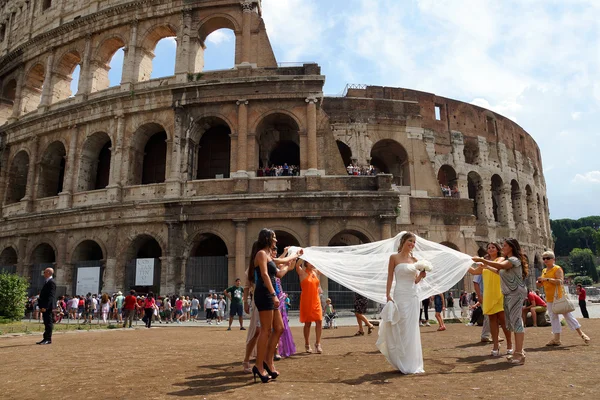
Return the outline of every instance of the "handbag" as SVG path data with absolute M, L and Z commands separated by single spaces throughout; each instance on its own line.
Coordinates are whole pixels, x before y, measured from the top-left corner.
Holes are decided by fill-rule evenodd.
M 575 304 L 569 300 L 565 291 L 562 284 L 556 285 L 554 296 L 554 300 L 552 304 L 552 313 L 557 314 L 566 314 L 575 311 Z M 562 293 L 562 297 L 558 299 L 558 292 L 560 286 Z

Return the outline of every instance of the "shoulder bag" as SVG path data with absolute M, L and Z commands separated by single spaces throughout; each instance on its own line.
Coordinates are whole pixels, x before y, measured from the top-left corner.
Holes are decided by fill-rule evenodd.
M 552 313 L 557 314 L 566 314 L 575 311 L 575 304 L 569 300 L 562 284 L 558 284 L 560 285 L 556 285 L 552 307 Z M 558 299 L 559 287 L 562 292 L 562 297 Z

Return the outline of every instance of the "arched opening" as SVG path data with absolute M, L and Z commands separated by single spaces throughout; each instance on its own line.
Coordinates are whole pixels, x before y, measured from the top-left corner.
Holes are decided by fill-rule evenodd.
M 40 103 L 45 75 L 45 70 L 43 64 L 37 64 L 31 68 L 25 77 L 24 83 L 21 92 L 21 113 L 24 114 L 28 113 L 37 109 Z
M 69 98 L 74 94 L 72 90 L 72 82 L 74 78 L 74 70 L 80 65 L 82 61 L 80 54 L 76 51 L 72 51 L 62 56 L 62 57 L 55 68 L 55 72 L 52 76 L 53 81 L 52 88 L 52 103 Z
M 515 222 L 520 222 L 524 221 L 524 217 L 522 207 L 522 197 L 519 185 L 516 180 L 511 180 L 511 201 L 513 212 L 513 218 Z
M 101 91 L 110 87 L 119 85 L 121 81 L 125 43 L 119 37 L 113 37 L 102 42 L 97 49 L 94 60 L 91 64 L 93 67 L 93 75 L 91 92 Z
M 79 88 L 79 81 L 81 70 L 81 65 L 77 64 L 79 65 L 76 65 L 71 76 L 72 79 L 70 85 L 70 97 L 74 97 L 78 92 Z
M 101 132 L 97 132 L 88 137 L 83 146 L 80 158 L 80 166 L 79 179 L 77 192 L 103 189 L 108 186 L 110 174 L 111 154 L 111 140 L 107 133 Z
M 66 151 L 63 143 L 59 141 L 56 141 L 48 146 L 40 161 L 39 180 L 39 185 L 37 195 L 38 198 L 42 198 L 56 196 L 63 191 L 63 187 L 65 168 L 65 161 Z
M 506 211 L 504 205 L 503 182 L 500 176 L 496 174 L 493 174 L 491 181 L 492 207 L 494 221 L 501 223 L 506 223 Z
M 483 191 L 482 180 L 478 173 L 472 171 L 468 175 L 467 179 L 468 185 L 468 193 L 469 199 L 473 200 L 474 204 L 473 213 L 476 217 L 478 221 L 486 222 L 486 214 L 484 204 L 484 195 Z
M 195 178 L 202 179 L 229 178 L 230 174 L 231 131 L 226 122 L 219 118 L 203 118 L 198 125 L 205 132 L 198 132 L 192 140 L 196 144 L 197 142 L 196 161 L 197 164 Z
M 332 300 L 332 304 L 339 310 L 348 310 L 353 309 L 355 297 L 354 292 L 347 288 L 332 280 L 328 280 L 328 297 Z M 354 230 L 343 230 L 335 235 L 329 242 L 328 246 L 351 246 L 358 245 L 370 242 L 369 238 L 361 232 Z M 369 308 L 373 308 L 373 303 L 369 300 Z
M 442 193 L 444 197 L 459 197 L 459 193 L 457 189 L 457 175 L 455 169 L 448 165 L 443 165 L 438 172 L 438 181 L 440 185 Z
M 139 58 L 138 81 L 142 82 L 151 79 L 175 75 L 175 64 L 177 45 L 175 38 L 177 34 L 173 28 L 167 25 L 154 27 L 146 36 L 142 42 Z
M 78 245 L 73 252 L 72 258 L 73 268 L 73 278 L 72 287 L 74 295 L 84 295 L 88 293 L 99 293 L 103 285 L 102 279 L 104 271 L 104 257 L 103 252 L 98 243 L 92 240 L 85 240 Z
M 154 292 L 156 295 L 160 293 L 161 281 L 161 258 L 163 254 L 160 244 L 151 235 L 140 235 L 132 241 L 126 253 L 126 270 L 124 287 L 127 291 L 133 289 L 140 293 Z
M 39 293 L 45 282 L 43 275 L 43 271 L 47 268 L 55 268 L 56 255 L 53 247 L 45 242 L 36 246 L 31 255 L 31 272 L 29 294 L 30 296 Z
M 336 143 L 341 156 L 344 163 L 345 168 L 346 167 L 352 164 L 352 152 L 349 146 L 343 142 L 339 140 L 336 140 Z
M 190 255 L 187 261 L 185 272 L 186 277 L 185 282 L 185 293 L 198 296 L 200 298 L 211 292 L 220 292 L 228 287 L 228 250 L 224 241 L 216 235 L 209 233 L 200 233 L 194 240 Z
M 52 0 L 43 0 L 42 5 L 42 11 L 46 11 L 48 9 L 52 6 Z
M 371 163 L 376 169 L 380 173 L 392 174 L 394 177 L 393 182 L 399 186 L 410 186 L 410 172 L 408 155 L 403 146 L 394 140 L 389 139 L 385 139 L 376 143 L 371 150 Z
M 281 279 L 282 291 L 287 294 L 290 299 L 290 306 L 294 311 L 299 309 L 301 289 L 298 274 L 294 271 L 290 271 Z M 300 247 L 301 245 L 294 235 L 282 230 L 275 230 L 277 241 L 277 254 L 281 255 L 286 247 L 291 246 L 295 246 Z
M 300 162 L 300 144 L 299 129 L 298 125 L 294 119 L 288 115 L 280 113 L 275 113 L 264 118 L 257 127 L 257 132 L 259 155 L 259 163 L 258 167 L 260 170 L 259 175 L 262 175 L 262 168 L 277 166 L 283 166 L 287 163 L 288 171 L 299 170 Z
M 3 86 L 2 90 L 2 94 L 0 100 L 0 125 L 4 124 L 12 116 L 14 103 L 16 98 L 16 79 L 11 79 Z
M 235 26 L 232 21 L 224 17 L 214 17 L 205 22 L 200 26 L 198 42 L 192 43 L 194 51 L 196 51 L 195 64 L 195 68 L 194 72 L 198 72 L 215 70 L 230 69 L 234 67 L 236 63 L 236 43 Z
M 24 151 L 19 151 L 13 159 L 9 172 L 8 183 L 5 203 L 10 204 L 18 202 L 25 197 L 28 179 L 29 159 L 29 155 Z
M 536 207 L 532 190 L 530 186 L 531 185 L 526 185 L 526 190 L 527 212 L 527 220 L 529 224 L 531 227 L 535 227 L 537 225 L 536 220 Z
M 479 146 L 477 138 L 465 138 L 464 146 L 463 150 L 463 154 L 465 158 L 465 162 L 468 164 L 477 165 L 479 158 Z
M 16 274 L 16 266 L 18 262 L 18 256 L 14 248 L 10 247 L 6 247 L 0 254 L 0 273 Z
M 452 294 L 455 299 L 459 298 L 460 294 L 465 288 L 464 279 L 458 282 L 448 291 L 452 293 Z M 444 242 L 440 242 L 440 244 L 452 249 L 460 252 L 461 251 L 459 247 L 455 244 L 451 242 L 447 241 L 442 241 Z
M 132 149 L 134 160 L 132 167 L 131 183 L 135 185 L 140 184 L 144 185 L 148 184 L 163 183 L 166 178 L 167 134 L 164 128 L 160 124 L 151 123 L 141 126 L 136 133 Z

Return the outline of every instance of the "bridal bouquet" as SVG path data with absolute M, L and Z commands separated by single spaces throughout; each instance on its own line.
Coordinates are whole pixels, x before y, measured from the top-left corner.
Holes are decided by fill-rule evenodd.
M 414 265 L 416 270 L 420 272 L 424 271 L 427 272 L 428 272 L 432 271 L 433 267 L 431 263 L 429 261 L 425 260 L 418 260 Z

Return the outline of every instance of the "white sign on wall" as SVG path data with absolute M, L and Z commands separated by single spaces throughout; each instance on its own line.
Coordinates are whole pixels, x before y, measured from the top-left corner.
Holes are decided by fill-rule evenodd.
M 85 295 L 89 293 L 95 294 L 99 292 L 100 274 L 100 267 L 82 267 L 77 269 L 77 278 L 76 291 L 75 295 Z
M 154 267 L 155 259 L 151 258 L 144 259 L 136 259 L 136 273 L 135 286 L 154 286 Z

